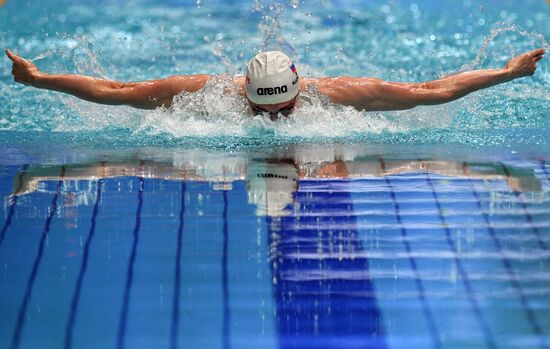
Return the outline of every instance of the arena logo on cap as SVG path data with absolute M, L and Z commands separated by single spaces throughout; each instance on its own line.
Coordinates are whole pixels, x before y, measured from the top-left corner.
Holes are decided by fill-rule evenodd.
M 273 87 L 261 88 L 261 87 L 257 89 L 257 94 L 262 96 L 265 95 L 274 95 L 288 92 L 288 86 L 286 85 L 281 85 L 283 86 Z

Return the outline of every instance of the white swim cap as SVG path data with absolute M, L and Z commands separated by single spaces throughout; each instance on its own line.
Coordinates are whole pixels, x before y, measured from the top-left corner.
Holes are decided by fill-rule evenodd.
M 277 51 L 260 52 L 248 63 L 245 86 L 246 94 L 249 100 L 257 104 L 274 104 L 283 103 L 289 101 L 298 94 L 300 85 L 297 71 L 292 61 L 284 53 Z
M 260 216 L 269 216 L 274 217 L 287 216 L 292 213 L 291 205 L 293 204 L 294 194 L 297 190 L 299 177 L 297 168 L 290 164 L 286 163 L 271 163 L 252 161 L 248 166 L 247 176 L 248 186 L 248 202 L 256 205 L 256 214 Z

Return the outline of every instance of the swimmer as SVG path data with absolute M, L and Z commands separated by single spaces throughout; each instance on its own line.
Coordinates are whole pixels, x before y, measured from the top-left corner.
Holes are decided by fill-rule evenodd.
M 259 53 L 248 63 L 246 76 L 233 78 L 240 92 L 247 99 L 251 114 L 268 114 L 271 120 L 290 115 L 297 106 L 298 93 L 312 84 L 333 103 L 350 106 L 363 111 L 403 110 L 422 105 L 434 105 L 450 102 L 478 90 L 534 74 L 538 62 L 543 58 L 545 51 L 541 48 L 518 56 L 510 60 L 503 68 L 479 70 L 461 73 L 426 82 L 415 83 L 389 82 L 370 77 L 348 77 L 300 78 L 293 62 L 283 52 L 273 51 Z M 139 82 L 120 82 L 79 75 L 49 74 L 42 72 L 30 61 L 21 57 L 6 49 L 6 53 L 13 63 L 12 73 L 15 81 L 33 87 L 63 92 L 91 102 L 110 105 L 126 105 L 143 109 L 154 109 L 160 107 L 170 107 L 175 96 L 181 93 L 194 93 L 202 89 L 213 76 L 204 74 L 172 76 L 164 79 Z

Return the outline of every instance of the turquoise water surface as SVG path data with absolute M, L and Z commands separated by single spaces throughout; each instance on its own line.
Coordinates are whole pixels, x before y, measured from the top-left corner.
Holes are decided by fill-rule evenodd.
M 291 56 L 302 76 L 372 76 L 395 81 L 425 81 L 461 71 L 503 66 L 513 56 L 538 47 L 549 48 L 550 6 L 543 0 L 391 1 L 178 1 L 174 0 L 86 1 L 6 1 L 0 8 L 0 45 L 29 58 L 45 72 L 77 73 L 126 81 L 148 80 L 178 74 L 221 74 L 196 95 L 179 97 L 173 108 L 148 111 L 92 104 L 60 94 L 14 84 L 8 58 L 0 58 L 0 348 L 550 348 L 550 67 L 544 58 L 534 76 L 478 92 L 449 104 L 396 112 L 367 113 L 331 104 L 314 90 L 300 94 L 300 108 L 288 119 L 275 121 L 247 115 L 247 104 L 235 91 L 229 76 L 243 74 L 244 65 L 258 50 L 279 49 Z

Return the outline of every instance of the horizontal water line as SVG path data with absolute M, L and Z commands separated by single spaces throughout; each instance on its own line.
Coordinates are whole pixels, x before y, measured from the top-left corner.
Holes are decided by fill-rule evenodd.
M 356 224 L 346 223 L 328 222 L 324 221 L 317 224 L 295 222 L 284 228 L 288 232 L 292 231 L 315 230 L 319 231 L 340 230 L 371 230 L 375 229 L 379 230 L 396 229 L 400 229 L 403 225 L 396 223 L 390 223 L 362 222 L 360 219 Z M 407 230 L 428 229 L 442 229 L 446 227 L 453 230 L 485 229 L 489 226 L 483 222 L 465 222 L 465 225 L 450 223 L 422 223 L 406 224 L 405 227 Z M 523 231 L 532 228 L 550 228 L 550 221 L 539 222 L 535 223 L 519 222 L 515 221 L 511 223 L 497 222 L 491 223 L 491 227 L 495 229 L 511 229 Z
M 502 250 L 498 252 L 476 251 L 461 251 L 457 253 L 450 251 L 431 250 L 425 251 L 400 252 L 381 250 L 361 250 L 350 252 L 329 251 L 299 252 L 284 253 L 284 260 L 309 260 L 328 261 L 332 260 L 336 261 L 349 260 L 375 260 L 394 260 L 415 258 L 416 259 L 453 260 L 455 259 L 483 261 L 502 260 L 504 257 L 511 261 L 516 260 L 520 262 L 529 261 L 537 261 L 550 258 L 550 251 L 533 249 L 518 252 L 514 251 Z M 335 247 L 339 246 L 335 243 Z
M 330 269 L 322 271 L 318 269 L 300 269 L 295 271 L 289 270 L 280 273 L 279 276 L 282 280 L 295 282 L 318 281 L 328 282 L 337 280 L 341 281 L 380 280 L 414 280 L 419 279 L 423 281 L 456 283 L 457 277 L 449 272 L 448 274 L 442 274 L 440 270 L 429 272 L 422 269 L 416 273 L 409 269 L 405 271 L 401 270 L 381 270 L 377 268 L 372 268 L 368 270 L 346 270 Z M 515 277 L 511 277 L 502 270 L 504 273 L 491 271 L 486 273 L 472 272 L 468 272 L 468 279 L 478 281 L 503 283 L 515 280 L 524 283 L 532 282 L 534 283 L 550 281 L 550 273 L 546 272 L 532 273 L 525 273 Z M 523 288 L 529 289 L 527 286 Z

